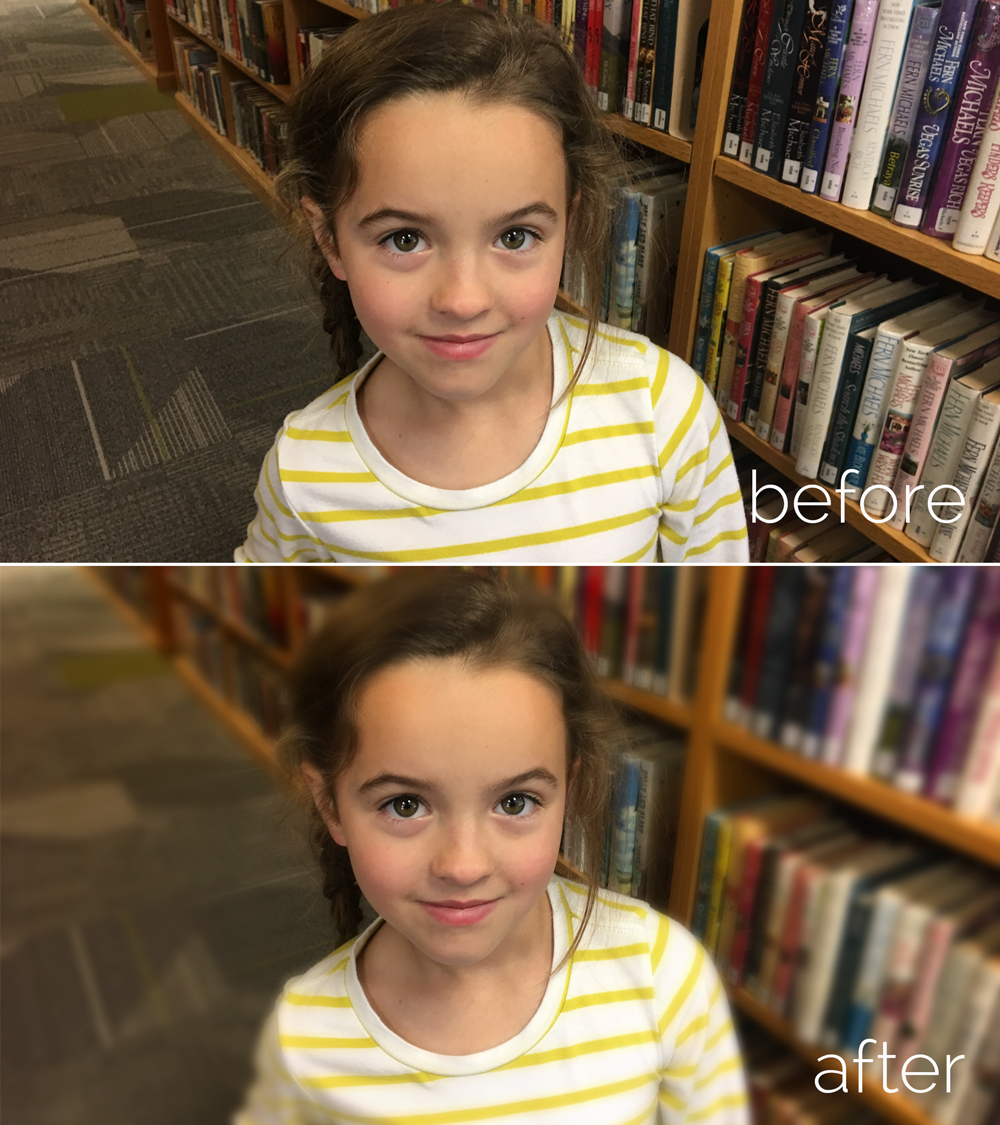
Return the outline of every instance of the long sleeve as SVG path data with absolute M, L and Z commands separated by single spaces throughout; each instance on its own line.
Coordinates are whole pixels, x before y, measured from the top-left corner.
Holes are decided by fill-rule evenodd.
M 257 513 L 253 521 L 248 525 L 246 542 L 234 552 L 234 562 L 297 562 L 330 561 L 331 556 L 319 540 L 310 534 L 299 517 L 287 502 L 279 471 L 279 454 L 282 438 L 289 419 L 285 423 L 264 460 L 255 494 Z
M 728 437 L 718 407 L 693 369 L 677 357 L 657 347 L 656 370 L 650 378 L 663 494 L 660 510 L 659 537 L 661 558 L 667 562 L 722 562 L 745 563 L 749 561 L 746 519 Z
M 243 1106 L 232 1118 L 231 1125 L 324 1125 L 328 1125 L 330 1118 L 290 1076 L 283 1062 L 276 1007 L 265 1024 L 259 1040 L 255 1056 L 255 1078 L 249 1089 Z

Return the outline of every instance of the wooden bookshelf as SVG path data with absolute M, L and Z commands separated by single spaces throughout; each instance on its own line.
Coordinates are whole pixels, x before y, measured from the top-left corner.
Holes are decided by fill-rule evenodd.
M 166 14 L 168 21 L 180 28 L 189 35 L 198 39 L 216 51 L 219 57 L 224 59 L 275 97 L 286 103 L 290 100 L 293 90 L 290 84 L 274 84 L 262 78 L 250 67 L 208 33 L 182 19 L 168 8 Z
M 168 585 L 171 593 L 199 611 L 212 617 L 231 637 L 250 648 L 283 671 L 289 670 L 293 662 L 293 655 L 290 649 L 280 648 L 271 643 L 257 633 L 255 629 L 236 618 L 211 601 L 203 597 L 179 581 L 171 580 Z
M 154 56 L 152 60 L 144 58 L 128 39 L 124 38 L 118 29 L 111 27 L 94 6 L 86 0 L 76 0 L 77 5 L 81 7 L 118 48 L 130 63 L 135 66 L 156 89 L 164 92 L 175 89 L 177 83 L 165 17 L 164 0 L 147 0 L 147 9 L 154 49 Z

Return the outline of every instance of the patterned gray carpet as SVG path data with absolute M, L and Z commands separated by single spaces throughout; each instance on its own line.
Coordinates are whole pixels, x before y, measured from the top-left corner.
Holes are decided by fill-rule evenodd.
M 180 118 L 169 95 L 158 95 L 71 0 L 0 0 L 0 559 L 8 561 L 229 561 L 255 511 L 253 493 L 261 462 L 285 413 L 308 401 L 334 380 L 312 295 L 294 271 L 286 234 L 270 213 Z
M 0 1117 L 8 1125 L 224 1125 L 246 1087 L 258 1028 L 284 980 L 323 957 L 335 945 L 311 860 L 289 822 L 286 800 L 168 668 L 152 657 L 73 568 L 5 568 L 0 577 L 0 671 L 3 677 L 0 829 L 3 853 L 0 965 Z

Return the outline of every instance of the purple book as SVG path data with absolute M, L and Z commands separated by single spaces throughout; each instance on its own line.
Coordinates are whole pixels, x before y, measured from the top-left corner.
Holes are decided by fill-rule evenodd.
M 906 792 L 919 793 L 923 791 L 935 736 L 939 728 L 980 572 L 975 567 L 957 567 L 946 572 L 935 607 L 921 666 L 920 677 L 912 712 L 900 749 L 894 780 L 895 785 Z
M 921 229 L 927 234 L 942 239 L 952 239 L 958 224 L 965 196 L 990 112 L 1000 73 L 1000 0 L 980 0 L 968 52 L 965 59 L 962 83 L 955 103 L 947 142 L 942 155 Z
M 1000 639 L 1000 568 L 985 568 L 977 594 L 977 599 L 963 642 L 961 654 L 933 752 L 925 794 L 935 800 L 949 805 L 953 803 L 964 764 L 965 754 L 982 699 L 982 691 Z
M 827 764 L 837 766 L 841 764 L 843 744 L 851 716 L 857 684 L 857 677 L 864 654 L 878 582 L 878 567 L 860 567 L 856 573 L 852 587 L 843 640 L 823 743 L 822 760 Z
M 868 61 L 874 29 L 879 9 L 879 0 L 857 0 L 849 39 L 844 58 L 840 90 L 830 133 L 830 140 L 819 194 L 822 198 L 839 202 Z

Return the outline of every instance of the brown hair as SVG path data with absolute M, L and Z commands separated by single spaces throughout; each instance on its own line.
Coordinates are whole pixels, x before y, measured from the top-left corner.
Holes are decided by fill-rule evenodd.
M 391 99 L 419 93 L 460 91 L 479 102 L 505 102 L 529 109 L 552 123 L 561 135 L 567 174 L 567 202 L 576 200 L 567 235 L 568 259 L 580 269 L 586 296 L 587 337 L 574 374 L 578 376 L 593 344 L 600 313 L 605 265 L 610 250 L 614 184 L 623 169 L 615 138 L 602 122 L 579 67 L 555 31 L 532 17 L 514 17 L 451 1 L 443 3 L 410 4 L 361 21 L 337 37 L 296 91 L 290 104 L 284 166 L 274 188 L 293 214 L 301 218 L 301 199 L 308 196 L 322 209 L 330 239 L 334 240 L 334 216 L 359 183 L 358 138 L 369 113 Z M 310 271 L 323 303 L 323 328 L 330 334 L 333 360 L 343 375 L 355 370 L 361 354 L 360 327 L 346 283 L 335 277 L 310 231 Z
M 407 660 L 460 658 L 477 668 L 515 667 L 553 688 L 560 698 L 566 728 L 568 793 L 566 816 L 586 855 L 587 904 L 568 956 L 575 950 L 592 912 L 598 886 L 613 789 L 612 749 L 621 745 L 622 730 L 617 712 L 600 690 L 576 631 L 554 600 L 534 588 L 459 569 L 443 568 L 427 573 L 409 573 L 363 587 L 340 602 L 328 624 L 309 643 L 292 674 L 291 725 L 279 743 L 280 760 L 293 782 L 301 786 L 301 766 L 307 762 L 323 777 L 330 802 L 334 800 L 335 780 L 357 751 L 357 706 L 365 685 L 380 670 Z M 342 941 L 355 935 L 361 921 L 360 893 L 346 848 L 335 843 L 315 805 L 310 802 L 312 840 L 318 851 L 334 924 Z M 561 864 L 556 867 L 561 874 L 574 874 Z

